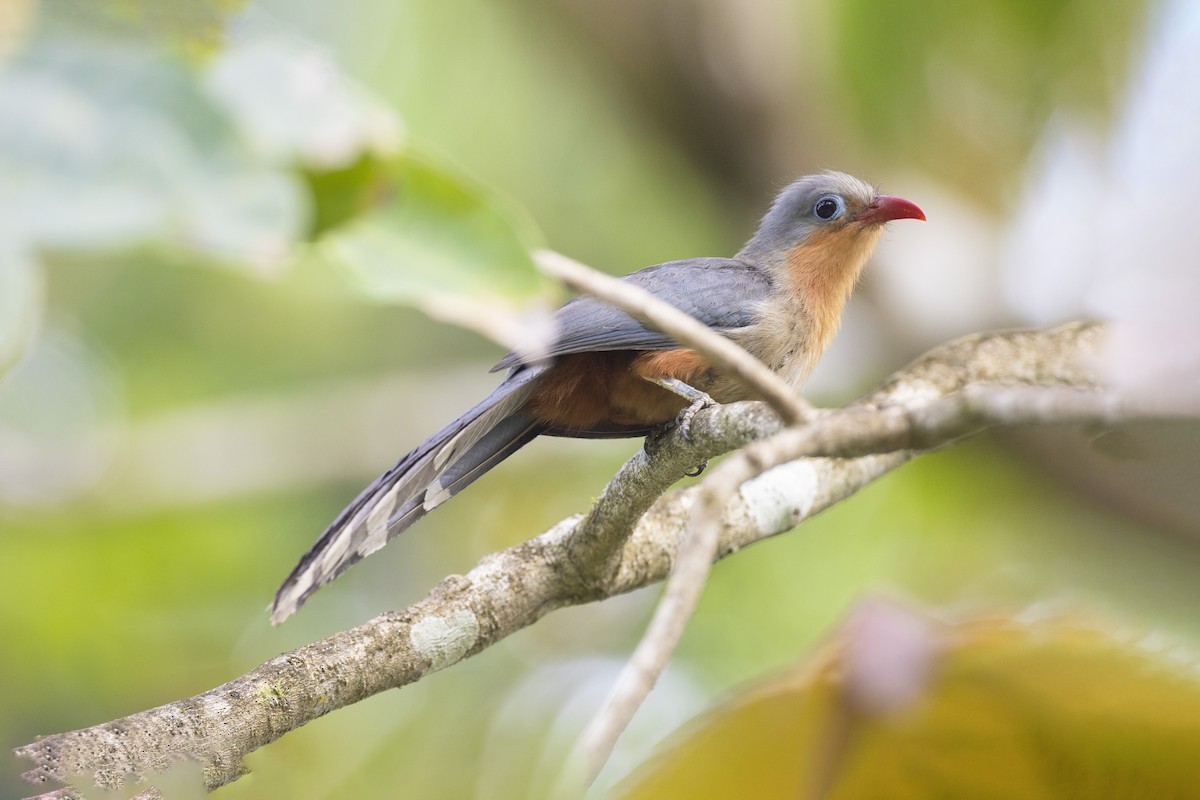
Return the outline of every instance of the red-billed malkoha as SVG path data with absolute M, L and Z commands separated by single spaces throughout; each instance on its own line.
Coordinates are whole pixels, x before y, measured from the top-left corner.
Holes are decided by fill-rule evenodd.
M 751 398 L 751 393 L 735 378 L 714 371 L 703 357 L 620 311 L 588 296 L 569 301 L 555 315 L 557 338 L 538 363 L 527 363 L 511 352 L 494 369 L 508 369 L 507 377 L 487 398 L 405 456 L 367 488 L 330 525 L 277 591 L 271 618 L 277 624 L 295 611 L 312 593 L 361 558 L 374 551 L 538 435 L 602 438 L 645 435 L 674 420 L 688 404 L 688 386 L 722 403 Z M 845 303 L 886 222 L 904 218 L 925 219 L 921 210 L 908 200 L 879 194 L 869 185 L 846 174 L 830 172 L 802 178 L 782 190 L 755 235 L 733 258 L 695 258 L 651 266 L 624 278 L 674 305 L 743 346 L 799 390 L 837 330 Z

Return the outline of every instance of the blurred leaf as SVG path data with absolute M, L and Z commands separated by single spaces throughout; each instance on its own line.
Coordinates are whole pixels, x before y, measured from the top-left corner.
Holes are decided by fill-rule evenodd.
M 314 177 L 316 184 L 336 188 L 318 208 L 317 219 L 326 223 L 339 220 L 359 209 L 374 208 L 325 234 L 318 242 L 319 251 L 334 265 L 347 270 L 361 290 L 374 298 L 416 306 L 433 317 L 474 329 L 509 347 L 536 349 L 543 338 L 552 335 L 547 304 L 554 285 L 537 270 L 529 252 L 538 244 L 535 229 L 522 213 L 467 179 L 410 153 L 385 161 L 369 160 L 336 175 Z
M 247 4 L 245 0 L 155 0 L 149 3 L 142 0 L 92 0 L 85 2 L 70 0 L 50 0 L 42 3 L 41 28 L 52 34 L 85 35 L 90 38 L 138 40 L 164 47 L 192 58 L 201 58 L 211 54 L 222 42 L 228 17 Z
M 0 229 L 0 377 L 13 366 L 23 353 L 32 337 L 41 314 L 41 282 L 39 268 L 32 257 L 8 231 Z
M 285 171 L 254 159 L 243 149 L 237 132 L 202 91 L 194 75 L 180 65 L 145 48 L 78 40 L 40 43 L 10 65 L 0 79 L 0 212 L 19 234 L 41 249 L 87 251 L 116 250 L 155 244 L 179 246 L 232 264 L 260 268 L 276 267 L 305 226 L 306 209 L 299 181 Z
M 311 236 L 316 238 L 362 213 L 376 209 L 389 201 L 394 188 L 386 163 L 373 155 L 364 155 L 349 165 L 334 169 L 306 170 L 303 174 L 308 183 L 313 201 L 312 225 Z
M 897 665 L 877 647 L 863 647 L 863 631 L 847 624 L 815 657 L 786 674 L 741 693 L 691 726 L 662 756 L 648 764 L 625 785 L 623 798 L 849 798 L 1018 797 L 1028 800 L 1070 797 L 1184 797 L 1194 790 L 1200 741 L 1200 683 L 1193 668 L 1077 621 L 1059 620 L 1026 624 L 994 618 L 931 630 L 937 655 L 923 692 L 896 707 L 866 704 L 855 692 L 861 656 L 871 656 L 866 667 L 884 678 Z
M 327 50 L 299 39 L 278 37 L 236 41 L 214 60 L 206 74 L 206 86 L 218 103 L 227 111 L 250 146 L 260 157 L 275 163 L 299 162 L 315 168 L 334 169 L 350 165 L 366 153 L 388 155 L 399 150 L 403 129 L 397 113 L 344 76 Z

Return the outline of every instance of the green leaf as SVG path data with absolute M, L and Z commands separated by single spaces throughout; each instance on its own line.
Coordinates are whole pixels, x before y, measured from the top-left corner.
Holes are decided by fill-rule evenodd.
M 359 289 L 373 298 L 417 307 L 434 317 L 472 328 L 509 347 L 534 348 L 550 333 L 548 310 L 555 286 L 537 270 L 530 253 L 538 244 L 535 230 L 521 212 L 476 184 L 423 158 L 409 153 L 390 159 L 365 161 L 338 175 L 314 176 L 314 185 L 337 189 L 318 196 L 317 220 L 328 225 L 351 216 L 350 220 L 326 233 L 318 242 L 319 252 L 331 263 L 346 271 Z
M 372 155 L 365 155 L 349 165 L 335 169 L 306 170 L 303 175 L 308 184 L 313 203 L 311 236 L 315 239 L 360 214 L 375 210 L 390 200 L 390 195 L 394 190 L 392 179 L 388 174 L 388 163 Z

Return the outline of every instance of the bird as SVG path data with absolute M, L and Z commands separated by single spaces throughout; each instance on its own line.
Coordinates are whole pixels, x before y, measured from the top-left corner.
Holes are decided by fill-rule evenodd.
M 713 369 L 703 356 L 590 295 L 568 301 L 554 314 L 555 338 L 537 358 L 509 351 L 491 371 L 508 370 L 505 379 L 486 398 L 404 456 L 366 488 L 330 524 L 277 590 L 270 612 L 274 625 L 285 620 L 322 586 L 383 545 L 539 435 L 590 438 L 634 437 L 655 434 L 700 403 L 755 399 L 752 391 L 735 377 Z M 802 177 L 786 186 L 777 196 L 749 241 L 731 258 L 706 257 L 664 262 L 629 274 L 621 279 L 649 291 L 741 345 L 798 392 L 839 328 L 842 311 L 887 222 L 926 217 L 912 201 L 879 193 L 871 184 L 844 173 L 829 171 Z

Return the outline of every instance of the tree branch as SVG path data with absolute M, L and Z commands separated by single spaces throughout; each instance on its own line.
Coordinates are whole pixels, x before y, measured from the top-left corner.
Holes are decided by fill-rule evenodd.
M 938 348 L 892 377 L 880 389 L 844 409 L 820 412 L 808 425 L 782 431 L 778 418 L 758 403 L 740 403 L 704 410 L 693 419 L 691 443 L 669 436 L 652 459 L 640 451 L 621 469 L 585 520 L 571 516 L 530 541 L 484 557 L 467 575 L 445 578 L 420 602 L 268 661 L 235 680 L 208 692 L 90 728 L 46 737 L 15 752 L 35 765 L 25 777 L 33 782 L 62 781 L 85 774 L 99 786 L 114 787 L 161 773 L 183 759 L 201 763 L 210 790 L 244 774 L 243 756 L 315 718 L 385 690 L 407 684 L 479 652 L 559 607 L 615 596 L 664 579 L 675 560 L 689 515 L 701 501 L 721 513 L 696 515 L 716 529 L 715 559 L 785 530 L 855 492 L 912 457 L 911 448 L 931 449 L 990 425 L 1026 422 L 1115 421 L 1132 412 L 1093 382 L 1085 359 L 1095 352 L 1102 329 L 1092 325 L 1075 325 L 1048 331 L 1021 331 L 975 336 Z M 719 467 L 723 474 L 750 467 L 713 497 L 700 501 L 703 485 L 659 496 L 685 470 L 697 462 L 757 440 L 764 439 Z M 592 551 L 584 538 L 601 529 L 629 533 L 605 569 L 584 568 L 579 559 Z

